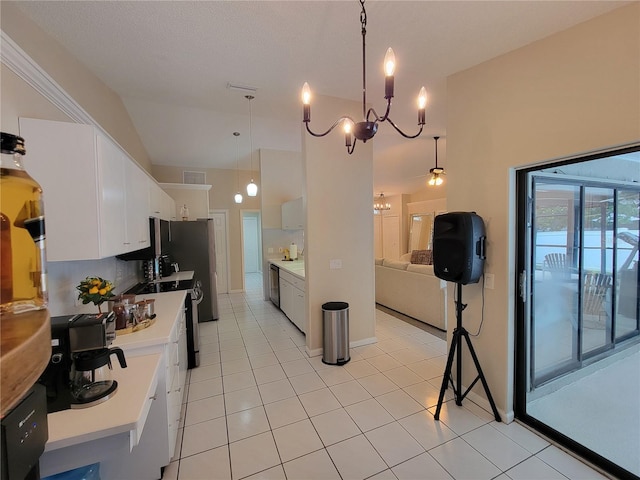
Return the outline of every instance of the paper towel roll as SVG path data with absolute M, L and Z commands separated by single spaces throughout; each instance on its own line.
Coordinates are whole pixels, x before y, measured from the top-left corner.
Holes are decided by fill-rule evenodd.
M 297 245 L 293 243 L 290 246 L 289 250 L 290 252 L 290 257 L 292 260 L 296 260 L 298 258 L 297 249 Z

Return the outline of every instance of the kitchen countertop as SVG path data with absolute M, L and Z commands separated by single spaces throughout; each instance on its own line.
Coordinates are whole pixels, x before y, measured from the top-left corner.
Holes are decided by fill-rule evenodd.
M 118 362 L 113 362 L 112 376 L 118 383 L 118 389 L 113 397 L 102 403 L 85 409 L 68 409 L 47 415 L 49 436 L 44 452 L 48 452 L 120 433 L 133 432 L 130 448 L 137 443 L 145 423 L 150 403 L 148 399 L 154 396 L 158 379 L 158 372 L 162 355 L 159 353 L 127 359 L 127 368 L 122 369 Z
M 127 355 L 127 350 L 148 347 L 162 347 L 170 341 L 170 335 L 176 321 L 177 316 L 182 309 L 187 291 L 175 291 L 155 294 L 135 296 L 137 300 L 154 298 L 155 304 L 156 322 L 146 329 L 126 335 L 117 336 L 110 347 L 121 347 L 124 351 L 128 366 L 124 369 L 120 368 L 118 362 L 113 362 L 113 378 L 118 381 L 118 390 L 113 397 L 101 404 L 84 409 L 62 411 L 48 415 L 49 431 L 49 439 L 46 445 L 45 452 L 136 429 L 141 431 L 148 413 L 141 410 L 149 397 L 153 396 L 157 384 L 158 370 L 162 355 L 159 350 L 147 349 L 148 354 L 139 356 Z
M 127 349 L 149 347 L 163 345 L 169 342 L 171 332 L 175 323 L 177 313 L 184 308 L 184 302 L 188 292 L 187 290 L 150 294 L 136 295 L 136 301 L 140 301 L 146 299 L 155 299 L 154 310 L 156 316 L 154 324 L 143 330 L 124 335 L 118 335 L 116 331 L 116 338 L 111 346 L 116 347 L 121 347 L 126 352 Z
M 194 276 L 194 271 L 181 271 L 170 274 L 172 275 L 163 277 L 154 281 L 157 283 L 162 282 L 178 281 L 185 280 L 191 280 Z
M 277 260 L 269 260 L 269 263 L 273 264 L 299 278 L 302 280 L 305 280 L 305 265 L 304 260 L 298 260 L 290 261 L 275 259 Z

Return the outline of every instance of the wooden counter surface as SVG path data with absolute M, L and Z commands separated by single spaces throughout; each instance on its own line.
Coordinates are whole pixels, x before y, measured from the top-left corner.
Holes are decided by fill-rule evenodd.
M 47 366 L 51 355 L 51 329 L 48 310 L 39 310 L 15 315 L 0 315 L 0 417 L 4 417 L 7 412 L 17 404 L 38 379 Z

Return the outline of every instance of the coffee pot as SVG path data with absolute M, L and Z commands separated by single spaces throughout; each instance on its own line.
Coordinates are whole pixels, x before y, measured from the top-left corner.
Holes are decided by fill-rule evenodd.
M 71 408 L 84 408 L 98 404 L 110 398 L 117 389 L 117 381 L 112 379 L 112 371 L 111 356 L 115 354 L 122 369 L 127 367 L 124 353 L 121 348 L 114 348 L 103 348 L 75 353 L 71 356 L 73 360 L 70 377 L 72 402 L 71 400 Z

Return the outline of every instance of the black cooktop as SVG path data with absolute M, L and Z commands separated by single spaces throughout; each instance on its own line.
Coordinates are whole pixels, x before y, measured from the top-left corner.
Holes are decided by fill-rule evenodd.
M 193 289 L 194 285 L 194 279 L 189 280 L 151 282 L 142 282 L 137 284 L 125 292 L 125 294 L 133 294 L 138 295 L 158 293 Z

